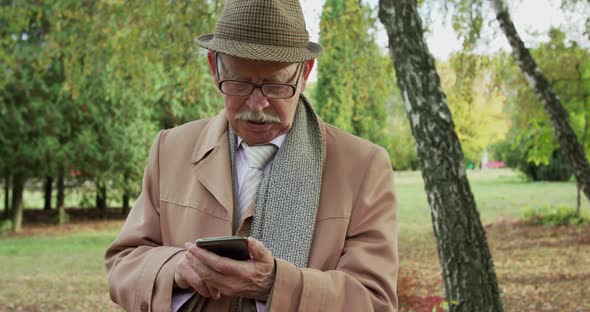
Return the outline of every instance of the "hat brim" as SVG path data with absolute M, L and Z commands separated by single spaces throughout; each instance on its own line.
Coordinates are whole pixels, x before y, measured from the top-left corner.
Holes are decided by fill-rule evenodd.
M 257 44 L 248 42 L 215 38 L 213 34 L 205 34 L 196 38 L 195 42 L 202 47 L 213 51 L 234 56 L 236 57 L 254 60 L 296 63 L 303 62 L 318 57 L 322 52 L 323 48 L 317 43 L 309 42 L 307 47 L 302 48 Z

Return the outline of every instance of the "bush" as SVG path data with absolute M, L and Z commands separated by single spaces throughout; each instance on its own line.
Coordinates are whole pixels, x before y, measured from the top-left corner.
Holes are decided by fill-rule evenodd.
M 52 219 L 53 223 L 58 224 L 65 224 L 70 223 L 71 218 L 70 217 L 70 216 L 64 208 L 63 213 L 63 215 L 59 215 L 61 214 L 58 212 L 53 215 Z
M 415 140 L 412 134 L 409 122 L 405 116 L 406 115 L 390 118 L 387 131 L 390 138 L 391 138 L 389 143 L 388 150 L 393 169 L 397 171 L 410 170 L 415 170 L 419 168 L 420 163 L 417 154 Z
M 536 182 L 538 180 L 549 181 L 568 181 L 572 175 L 572 171 L 570 166 L 567 160 L 563 154 L 560 149 L 556 149 L 553 153 L 549 163 L 537 165 L 533 163 L 529 163 L 530 168 L 531 172 L 530 174 Z
M 0 235 L 3 235 L 12 230 L 12 220 L 8 219 L 4 219 L 6 220 L 0 220 Z
M 409 272 L 403 269 L 400 269 L 398 280 L 397 294 L 398 296 L 400 311 L 427 312 L 440 312 L 445 311 L 446 303 L 443 296 L 439 295 L 438 292 L 440 291 L 439 287 L 442 281 L 422 281 L 416 280 L 414 272 Z
M 507 142 L 503 142 L 494 146 L 495 156 L 499 159 L 505 161 L 508 167 L 517 169 L 526 175 L 529 180 L 536 181 L 569 181 L 573 173 L 567 160 L 559 148 L 552 151 L 548 164 L 541 163 L 539 164 L 530 160 L 529 153 L 522 145 L 514 146 Z
M 544 207 L 537 210 L 529 208 L 526 208 L 524 212 L 524 219 L 526 223 L 534 225 L 571 225 L 590 224 L 590 220 L 582 216 L 576 214 L 575 209 L 566 207 L 560 207 L 556 208 L 548 207 Z

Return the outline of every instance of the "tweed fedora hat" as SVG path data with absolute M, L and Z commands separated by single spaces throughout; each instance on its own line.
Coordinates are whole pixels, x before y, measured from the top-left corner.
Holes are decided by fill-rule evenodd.
M 322 48 L 319 44 L 310 42 L 299 0 L 226 0 L 220 16 L 217 21 L 213 34 L 205 34 L 196 38 L 195 42 L 202 47 L 217 52 L 243 58 L 255 60 L 297 63 L 315 58 L 321 54 Z

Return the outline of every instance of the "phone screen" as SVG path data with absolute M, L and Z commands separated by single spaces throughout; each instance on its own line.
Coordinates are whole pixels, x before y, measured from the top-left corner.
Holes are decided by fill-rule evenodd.
M 250 255 L 249 255 L 247 238 L 239 236 L 225 236 L 221 237 L 212 237 L 199 239 L 195 242 L 198 247 L 205 249 L 216 254 L 220 256 L 226 257 L 237 260 L 246 260 L 250 259 Z

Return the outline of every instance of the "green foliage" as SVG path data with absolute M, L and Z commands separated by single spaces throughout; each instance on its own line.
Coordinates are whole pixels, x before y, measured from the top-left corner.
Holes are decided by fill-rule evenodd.
M 555 29 L 550 32 L 550 41 L 531 51 L 539 66 L 547 76 L 554 90 L 569 113 L 570 122 L 580 141 L 588 154 L 590 150 L 590 137 L 588 133 L 590 114 L 590 97 L 587 92 L 590 87 L 590 55 L 587 49 L 578 46 L 574 43 L 567 43 L 561 31 Z M 527 87 L 527 83 L 524 77 L 518 75 L 516 81 L 510 81 L 511 90 L 516 91 L 515 124 L 520 130 L 516 138 L 515 144 L 527 145 L 529 152 L 529 160 L 538 163 L 548 163 L 552 153 L 559 145 L 551 128 L 551 124 L 547 113 L 539 108 L 540 104 L 532 90 Z
M 161 1 L 131 1 L 125 2 L 115 1 L 106 3 L 99 3 L 88 18 L 91 22 L 89 30 L 76 23 L 69 26 L 78 29 L 83 35 L 79 37 L 77 48 L 69 50 L 66 58 L 71 65 L 66 83 L 68 96 L 80 103 L 84 128 L 78 129 L 78 135 L 72 143 L 79 152 L 73 163 L 74 168 L 81 171 L 82 175 L 101 184 L 111 180 L 115 187 L 137 192 L 148 148 L 158 128 L 169 128 L 188 121 L 212 115 L 222 105 L 213 105 L 211 99 L 215 90 L 205 61 L 194 58 L 191 49 L 193 36 L 212 30 L 214 13 L 209 12 L 208 1 L 177 2 Z
M 452 114 L 456 132 L 462 146 L 466 161 L 476 164 L 480 164 L 481 156 L 488 147 L 505 139 L 510 127 L 510 121 L 505 111 L 506 99 L 501 90 L 491 78 L 494 71 L 494 58 L 467 53 L 456 53 L 445 63 L 438 64 L 437 68 L 447 97 L 448 104 Z
M 588 155 L 590 151 L 590 97 L 587 91 L 590 87 L 590 57 L 588 48 L 583 44 L 576 44 L 589 36 L 590 18 L 572 18 L 567 20 L 557 29 L 551 29 L 547 34 L 550 40 L 529 50 L 551 85 L 553 90 L 569 113 L 569 121 Z M 490 67 L 485 78 L 491 78 L 491 85 L 499 89 L 507 104 L 503 111 L 512 114 L 512 126 L 517 129 L 517 134 L 509 141 L 509 145 L 525 145 L 521 148 L 527 151 L 527 161 L 533 162 L 536 166 L 549 163 L 559 144 L 555 138 L 548 114 L 541 106 L 535 94 L 531 89 L 511 55 L 504 53 L 500 53 L 491 60 Z M 474 0 L 452 0 L 448 1 L 426 0 L 425 7 L 429 13 L 443 11 L 443 15 L 451 17 L 452 25 L 463 45 L 463 52 L 459 55 L 469 55 L 483 46 L 477 46 L 486 13 L 492 10 L 490 1 Z M 471 158 L 477 144 L 473 142 L 464 143 L 468 137 L 480 137 L 467 131 L 461 121 L 461 115 L 465 113 L 464 108 L 459 109 L 451 107 L 461 102 L 454 99 L 451 91 L 447 93 L 452 111 L 467 159 Z M 566 14 L 576 17 L 583 16 L 589 7 L 589 1 L 571 0 L 560 0 L 561 8 Z M 461 56 L 461 66 L 453 66 L 459 79 L 474 69 L 473 62 Z M 458 91 L 459 98 L 464 98 L 465 88 Z M 510 7 L 518 2 L 507 0 L 506 2 Z M 562 30 L 567 30 L 571 36 L 568 40 Z M 578 25 L 581 20 L 586 25 Z M 537 32 L 536 36 L 545 35 Z
M 319 60 L 318 82 L 315 88 L 314 101 L 319 115 L 328 123 L 369 140 L 386 148 L 391 153 L 394 149 L 391 141 L 392 129 L 388 129 L 388 112 L 387 108 L 395 94 L 391 92 L 390 85 L 395 85 L 392 65 L 389 57 L 381 54 L 376 43 L 374 26 L 376 19 L 372 10 L 362 5 L 359 1 L 349 0 L 328 0 L 324 5 L 320 27 L 320 43 L 325 47 L 325 52 Z
M 0 69 L 4 74 L 0 87 L 0 119 L 0 162 L 4 168 L 10 168 L 11 174 L 28 176 L 50 172 L 54 153 L 59 147 L 56 134 L 59 130 L 62 117 L 60 111 L 51 105 L 56 101 L 61 80 L 59 63 L 47 63 L 44 58 L 45 43 L 49 29 L 49 18 L 44 14 L 48 4 L 26 3 L 19 2 L 11 5 L 3 4 L 0 16 L 0 24 L 4 24 L 8 27 L 0 32 Z
M 11 219 L 7 219 L 1 220 L 0 218 L 0 236 L 1 236 L 9 232 L 12 228 L 12 221 Z
M 419 168 L 419 162 L 415 145 L 415 140 L 412 133 L 407 115 L 401 99 L 393 102 L 390 108 L 387 130 L 387 135 L 390 139 L 391 149 L 390 147 L 389 153 L 393 169 L 398 171 L 403 170 L 415 170 Z
M 220 3 L 211 4 L 206 0 L 198 0 L 177 2 L 161 0 L 157 1 L 118 1 L 104 4 L 94 20 L 100 25 L 92 36 L 102 41 L 111 54 L 108 58 L 108 81 L 112 81 L 108 89 L 110 94 L 118 96 L 128 101 L 136 101 L 151 109 L 154 119 L 159 123 L 159 127 L 168 128 L 215 113 L 222 107 L 215 87 L 211 82 L 211 76 L 206 61 L 195 56 L 193 40 L 196 35 L 212 31 Z M 99 61 L 97 69 L 103 69 Z
M 407 119 L 395 120 L 391 121 L 391 125 L 392 131 L 390 136 L 391 138 L 391 150 L 389 151 L 393 169 L 396 170 L 417 170 L 420 166 L 415 146 L 415 141 L 410 129 Z
M 507 54 L 498 56 L 500 66 L 496 67 L 496 83 L 500 85 L 504 92 L 508 97 L 508 109 L 513 112 L 513 127 L 507 141 L 509 153 L 505 154 L 509 165 L 520 169 L 531 178 L 535 179 L 536 171 L 543 171 L 551 175 L 553 180 L 558 179 L 568 179 L 570 171 L 567 167 L 563 158 L 558 151 L 559 147 L 547 113 L 542 109 L 540 103 L 517 67 Z M 547 77 L 556 93 L 569 114 L 569 120 L 579 140 L 584 147 L 587 156 L 590 152 L 590 96 L 587 91 L 590 87 L 590 55 L 587 49 L 581 47 L 571 42 L 566 42 L 563 33 L 554 28 L 550 33 L 550 40 L 531 51 L 536 61 Z
M 0 69 L 5 75 L 0 81 L 0 169 L 10 169 L 10 175 L 21 174 L 31 177 L 57 176 L 58 172 L 65 172 L 67 179 L 72 179 L 71 173 L 76 173 L 80 182 L 87 180 L 106 184 L 133 194 L 138 192 L 148 149 L 158 129 L 172 127 L 188 121 L 212 115 L 222 107 L 206 61 L 194 56 L 193 40 L 196 35 L 212 31 L 216 15 L 224 2 L 203 0 L 183 1 L 110 1 L 94 2 L 71 0 L 52 1 L 5 1 L 0 6 Z
M 367 29 L 359 29 L 358 21 L 354 25 L 353 18 L 360 21 L 361 11 L 359 4 L 348 0 L 346 4 L 353 3 L 349 13 L 344 14 L 344 10 L 347 6 L 341 1 L 332 0 L 325 3 L 320 24 L 320 42 L 324 47 L 324 53 L 319 60 L 318 78 L 314 103 L 320 116 L 326 121 L 346 131 L 353 132 L 352 121 L 354 102 L 352 95 L 354 83 L 358 81 L 354 79 L 352 70 L 344 71 L 345 68 L 351 69 L 354 56 L 353 41 L 366 37 Z
M 528 207 L 524 210 L 523 217 L 526 223 L 534 225 L 573 225 L 590 224 L 590 219 L 583 216 L 577 215 L 575 209 L 567 207 L 557 207 L 557 208 L 545 206 L 545 207 L 535 210 Z
M 507 141 L 499 143 L 493 146 L 494 152 L 496 159 L 500 159 L 504 160 L 507 166 L 513 168 L 517 169 L 525 175 L 529 180 L 536 181 L 569 181 L 572 175 L 572 170 L 567 160 L 559 148 L 551 152 L 551 156 L 547 163 L 536 163 L 531 160 L 530 149 L 527 145 L 513 144 L 514 140 L 510 137 L 519 129 L 515 128 L 511 131 L 511 135 Z
M 463 47 L 465 51 L 472 51 L 476 44 L 478 39 L 479 39 L 483 23 L 484 1 L 480 0 L 450 0 L 445 2 L 445 7 L 449 8 L 450 6 L 454 6 L 452 17 L 452 24 L 453 28 L 463 43 Z
M 544 164 L 536 165 L 533 163 L 529 162 L 529 176 L 535 181 L 539 180 L 552 181 L 568 181 L 572 175 L 572 171 L 570 166 L 560 149 L 556 149 L 558 150 L 553 151 L 552 156 L 548 164 Z

